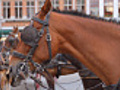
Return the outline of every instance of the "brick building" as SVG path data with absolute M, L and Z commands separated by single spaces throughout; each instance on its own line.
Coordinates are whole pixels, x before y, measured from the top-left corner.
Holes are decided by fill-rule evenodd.
M 34 14 L 38 12 L 44 3 L 45 0 L 0 0 L 0 31 L 3 30 L 12 30 L 13 26 L 19 26 L 19 29 L 23 29 L 25 26 L 29 24 L 31 18 Z M 80 12 L 84 12 L 84 13 L 93 15 L 103 17 L 108 17 L 119 18 L 120 6 L 120 0 L 51 0 L 54 8 L 61 10 L 76 10 Z

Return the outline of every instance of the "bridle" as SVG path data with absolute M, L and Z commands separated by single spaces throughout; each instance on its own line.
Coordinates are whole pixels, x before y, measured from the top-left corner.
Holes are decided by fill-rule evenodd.
M 38 43 L 39 41 L 43 36 L 45 28 L 46 28 L 47 33 L 46 34 L 46 39 L 48 46 L 49 56 L 49 60 L 53 59 L 52 58 L 51 43 L 51 36 L 49 30 L 49 20 L 50 14 L 47 14 L 46 19 L 45 21 L 42 20 L 36 17 L 33 17 L 32 20 L 37 22 L 43 25 L 41 30 L 39 31 L 41 32 L 37 31 L 37 30 L 36 28 L 37 34 L 38 36 L 34 42 L 35 43 L 31 45 L 23 40 L 24 43 L 30 46 L 31 46 L 31 48 L 28 53 L 27 55 L 22 55 L 24 54 L 14 51 L 12 54 L 12 55 L 19 58 L 24 59 L 25 62 L 28 62 L 29 61 L 33 63 L 33 65 L 35 65 L 36 66 L 33 60 L 32 59 L 33 55 L 35 51 L 38 46 Z
M 50 62 L 52 58 L 51 42 L 51 36 L 49 30 L 49 22 L 50 14 L 49 12 L 46 16 L 46 20 L 44 20 L 44 21 L 38 18 L 34 17 L 33 16 L 32 20 L 37 22 L 43 25 L 40 31 L 38 31 L 38 30 L 34 28 L 37 33 L 37 38 L 35 39 L 33 44 L 30 44 L 21 39 L 24 43 L 30 46 L 31 48 L 28 53 L 29 54 L 25 55 L 21 53 L 14 51 L 13 51 L 12 55 L 18 58 L 23 59 L 23 62 L 19 63 L 22 65 L 18 68 L 17 67 L 18 70 L 17 71 L 25 72 L 24 66 L 25 68 L 26 66 L 29 67 L 29 63 L 28 65 L 29 62 L 33 64 L 33 66 L 37 69 L 34 71 L 38 72 L 42 71 L 46 71 L 48 73 L 45 69 L 43 65 L 44 64 L 39 64 L 36 62 L 33 61 L 35 60 L 32 60 L 33 55 L 38 46 L 39 39 L 40 40 L 43 36 L 45 29 L 46 31 L 46 39 L 48 47 L 49 55 L 49 60 L 45 61 L 48 63 L 50 63 Z M 19 76 L 19 72 L 15 75 L 18 77 Z M 30 72 L 30 70 L 27 71 Z M 32 25 L 31 27 L 33 27 Z

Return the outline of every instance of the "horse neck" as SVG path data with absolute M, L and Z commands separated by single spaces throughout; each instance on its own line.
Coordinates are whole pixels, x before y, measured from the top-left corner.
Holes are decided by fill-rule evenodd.
M 120 46 L 120 42 L 117 40 L 120 40 L 120 35 L 118 29 L 119 31 L 120 27 L 116 25 L 111 23 L 107 23 L 100 21 L 89 19 L 82 18 L 75 16 L 66 15 L 54 13 L 51 14 L 51 19 L 50 21 L 51 27 L 53 26 L 52 30 L 57 33 L 61 37 L 60 44 L 60 49 L 62 53 L 66 53 L 70 54 L 75 57 L 91 70 L 107 84 L 116 84 L 120 76 L 120 73 L 118 69 L 120 65 L 120 60 L 119 62 L 120 56 L 118 53 L 120 53 L 119 46 Z M 115 67 L 112 67 L 113 66 Z

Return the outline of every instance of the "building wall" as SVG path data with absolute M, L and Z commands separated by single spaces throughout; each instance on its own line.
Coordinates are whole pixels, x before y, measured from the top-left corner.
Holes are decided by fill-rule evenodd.
M 1 0 L 2 6 L 1 5 L 2 11 L 2 28 L 4 29 L 5 27 L 12 28 L 14 26 L 19 26 L 24 28 L 24 26 L 28 25 L 32 16 L 37 12 L 38 12 L 44 3 L 45 0 Z M 77 8 L 77 6 L 82 7 L 81 3 L 77 4 L 77 1 L 80 1 L 78 0 L 52 0 L 53 5 L 53 9 L 54 8 L 61 10 L 76 10 L 80 11 Z M 68 3 L 65 3 L 66 2 Z
M 30 23 L 31 17 L 40 10 L 40 8 L 44 5 L 44 1 L 46 0 L 0 0 L 1 2 L 1 7 L 0 7 L 2 11 L 1 13 L 2 17 L 0 17 L 1 20 L 2 18 L 2 28 L 4 29 L 9 28 L 7 29 L 11 28 L 10 29 L 14 26 L 18 26 L 22 28 L 23 28 Z M 53 8 L 55 8 L 61 10 L 76 10 L 80 12 L 84 12 L 84 13 L 93 15 L 103 17 L 113 17 L 118 18 L 117 13 L 119 14 L 120 12 L 120 0 L 51 0 L 53 4 Z M 116 3 L 115 5 L 116 1 L 118 1 L 117 5 Z M 99 2 L 104 1 L 101 3 Z M 118 5 L 118 9 L 117 7 Z M 6 4 L 8 5 L 5 5 Z M 7 15 L 4 15 L 5 14 Z

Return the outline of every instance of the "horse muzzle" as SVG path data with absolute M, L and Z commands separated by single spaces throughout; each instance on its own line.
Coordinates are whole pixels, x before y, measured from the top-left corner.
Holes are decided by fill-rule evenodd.
M 15 87 L 21 84 L 21 81 L 26 79 L 27 77 L 28 72 L 28 68 L 24 65 L 22 64 L 24 63 L 19 63 L 19 64 L 15 66 L 11 66 L 9 72 L 10 77 L 12 81 L 11 80 L 11 84 L 14 88 Z
M 19 81 L 17 80 L 16 82 L 15 78 L 12 78 L 11 86 L 14 87 L 16 87 L 20 85 L 21 83 L 20 79 Z

